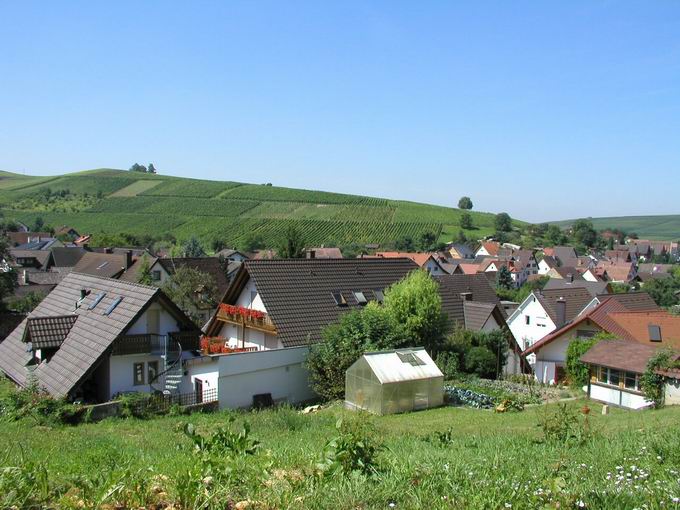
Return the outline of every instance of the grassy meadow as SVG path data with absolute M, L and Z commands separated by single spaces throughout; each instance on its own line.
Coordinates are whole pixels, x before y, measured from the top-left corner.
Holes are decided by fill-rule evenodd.
M 527 408 L 522 412 L 497 414 L 490 411 L 448 407 L 400 415 L 372 417 L 345 411 L 338 403 L 310 415 L 288 408 L 249 412 L 224 412 L 148 419 L 111 419 L 98 423 L 75 426 L 40 426 L 28 419 L 0 422 L 0 508 L 113 508 L 364 509 L 397 508 L 411 509 L 584 508 L 610 509 L 635 508 L 677 508 L 680 495 L 680 407 L 647 412 L 633 412 L 615 409 L 607 416 L 600 415 L 601 405 L 590 403 L 592 410 L 587 419 L 580 412 L 585 400 L 568 402 L 565 412 L 556 404 Z M 318 462 L 328 458 L 328 442 L 337 436 L 337 419 L 367 429 L 367 444 L 380 445 L 367 470 L 323 471 Z M 197 453 L 182 428 L 190 421 L 205 438 L 223 426 L 238 432 L 246 421 L 251 431 L 234 442 L 233 452 Z M 545 434 L 568 415 L 576 418 L 572 438 L 565 441 Z M 253 439 L 261 442 L 254 454 L 234 453 Z
M 277 245 L 291 224 L 301 228 L 309 245 L 364 243 L 387 243 L 408 235 L 417 240 L 424 232 L 432 232 L 442 241 L 454 240 L 459 232 L 462 210 L 417 203 L 335 193 L 262 185 L 191 179 L 107 169 L 103 169 L 50 177 L 35 177 L 0 172 L 0 210 L 6 218 L 32 224 L 39 215 L 50 226 L 70 225 L 85 233 L 173 234 L 181 241 L 196 234 L 207 244 L 217 238 L 237 247 L 242 240 L 259 235 L 271 248 Z M 467 236 L 475 239 L 493 233 L 494 214 L 471 211 L 474 228 L 466 231 Z M 452 203 L 458 200 L 458 196 L 452 196 Z

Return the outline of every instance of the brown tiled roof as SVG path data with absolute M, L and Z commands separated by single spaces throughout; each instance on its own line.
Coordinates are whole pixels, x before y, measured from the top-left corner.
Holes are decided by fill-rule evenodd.
M 342 314 L 360 307 L 352 291 L 364 291 L 367 298 L 372 300 L 374 290 L 383 290 L 402 279 L 418 266 L 409 259 L 282 259 L 278 260 L 253 260 L 245 261 L 223 299 L 223 303 L 234 304 L 249 278 L 253 279 L 266 310 L 276 327 L 278 337 L 286 348 L 320 341 L 322 328 L 337 322 Z M 210 334 L 215 334 L 222 325 L 213 316 L 206 330 Z M 341 292 L 348 306 L 337 306 L 331 292 Z
M 41 269 L 47 269 L 51 260 L 51 252 L 47 250 L 28 250 L 10 249 L 9 251 L 15 262 L 20 258 L 24 258 L 28 259 L 32 258 L 37 261 Z
M 25 342 L 30 342 L 35 350 L 36 349 L 59 347 L 67 337 L 72 327 L 75 323 L 78 317 L 77 315 L 64 315 L 62 316 L 32 317 L 28 318 L 24 339 Z
M 47 232 L 7 232 L 6 235 L 10 241 L 11 245 L 18 245 L 27 244 L 30 239 L 40 238 L 41 239 L 51 238 L 53 236 Z
M 122 254 L 86 252 L 74 267 L 75 272 L 108 278 L 117 278 L 126 270 L 126 255 Z
M 611 331 L 624 339 L 633 340 L 642 343 L 667 346 L 680 349 L 680 316 L 673 315 L 663 310 L 656 311 L 616 312 L 609 313 L 609 318 L 615 322 L 617 326 L 610 326 Z M 649 328 L 653 325 L 660 327 L 661 342 L 651 342 Z
M 554 257 L 550 255 L 545 255 L 542 260 L 550 268 L 554 268 L 558 267 L 558 264 Z
M 62 281 L 66 274 L 68 274 L 68 271 L 60 272 L 51 272 L 39 271 L 26 272 L 26 277 L 27 283 L 31 284 L 42 285 L 56 285 Z
M 181 267 L 187 267 L 210 275 L 213 279 L 217 288 L 219 297 L 225 294 L 229 284 L 227 277 L 218 257 L 201 257 L 199 258 L 170 258 L 158 259 L 158 263 L 162 265 L 165 270 L 171 275 L 175 273 L 175 271 Z
M 597 269 L 606 271 L 609 280 L 614 281 L 626 282 L 629 281 L 629 276 L 633 267 L 633 262 L 623 262 L 619 261 L 617 262 L 600 262 L 597 267 Z
M 580 272 L 574 267 L 562 266 L 554 267 L 550 270 L 557 273 L 560 277 L 564 279 L 568 279 L 570 274 L 573 278 L 573 280 L 582 280 L 584 279 Z
M 564 333 L 585 322 L 591 322 L 598 326 L 605 331 L 627 338 L 624 330 L 610 317 L 610 313 L 619 312 L 650 311 L 649 309 L 653 306 L 660 310 L 647 293 L 643 292 L 636 292 L 625 294 L 615 294 L 599 296 L 600 304 L 586 313 L 578 316 L 572 321 L 559 328 L 537 342 L 524 351 L 524 355 L 531 353 L 536 351 L 560 337 Z
M 18 384 L 25 385 L 29 374 L 26 364 L 34 357 L 23 341 L 28 322 L 35 318 L 58 317 L 68 315 L 77 317 L 64 341 L 49 362 L 38 365 L 33 372 L 39 384 L 54 396 L 64 396 L 72 392 L 95 366 L 118 335 L 125 333 L 151 302 L 162 300 L 178 321 L 187 327 L 194 328 L 190 320 L 157 288 L 111 279 L 71 272 L 0 345 L 0 369 Z M 92 310 L 88 309 L 100 293 L 105 295 Z M 103 314 L 119 298 L 123 299 L 108 315 Z M 89 292 L 76 308 L 83 289 Z
M 463 304 L 465 329 L 473 331 L 481 331 L 484 326 L 497 308 L 496 304 L 471 301 L 464 301 Z M 503 307 L 497 307 L 500 311 Z
M 136 259 L 130 268 L 123 273 L 119 278 L 121 281 L 125 281 L 133 283 L 139 283 L 140 278 L 142 269 L 144 265 L 144 261 L 146 260 L 149 269 L 153 266 L 158 259 L 157 258 L 147 254 L 145 254 Z
M 483 273 L 469 274 L 458 274 L 438 276 L 434 277 L 440 286 L 440 294 L 442 301 L 442 308 L 449 318 L 450 322 L 455 323 L 463 324 L 465 320 L 463 301 L 461 294 L 467 293 L 471 293 L 471 301 L 499 305 L 500 301 L 489 281 Z
M 374 256 L 365 256 L 361 258 L 406 258 L 410 259 L 414 262 L 419 266 L 422 267 L 432 258 L 436 261 L 432 253 L 426 252 L 422 253 L 408 252 L 376 252 Z
M 587 351 L 579 360 L 585 363 L 638 373 L 644 373 L 648 361 L 656 351 L 657 347 L 652 345 L 648 345 L 622 340 L 605 340 L 599 342 Z
M 333 259 L 344 258 L 340 249 L 336 247 L 332 247 L 328 248 L 323 247 L 315 248 L 308 248 L 306 251 L 306 256 L 309 258 L 319 258 L 324 259 L 333 258 Z M 311 256 L 313 251 L 314 257 Z
M 563 299 L 566 303 L 566 308 L 565 321 L 571 321 L 594 299 L 586 288 L 570 288 L 568 289 L 544 290 L 539 292 L 535 291 L 533 294 L 540 303 L 553 322 L 557 325 L 557 301 Z

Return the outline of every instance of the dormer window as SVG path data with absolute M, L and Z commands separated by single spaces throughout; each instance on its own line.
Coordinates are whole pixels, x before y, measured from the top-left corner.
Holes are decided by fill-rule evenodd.
M 368 301 L 363 292 L 361 291 L 354 291 L 353 294 L 356 300 L 359 305 L 366 305 Z
M 337 291 L 332 291 L 332 296 L 337 306 L 347 306 L 347 303 L 344 297 L 341 292 Z

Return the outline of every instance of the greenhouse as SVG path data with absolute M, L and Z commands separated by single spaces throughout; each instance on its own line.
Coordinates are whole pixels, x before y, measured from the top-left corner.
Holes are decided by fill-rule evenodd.
M 366 353 L 360 358 L 346 371 L 345 392 L 346 407 L 353 409 L 363 409 L 379 415 L 398 413 L 441 406 L 443 402 L 443 386 L 444 376 L 425 350 L 421 348 L 414 348 L 389 351 Z

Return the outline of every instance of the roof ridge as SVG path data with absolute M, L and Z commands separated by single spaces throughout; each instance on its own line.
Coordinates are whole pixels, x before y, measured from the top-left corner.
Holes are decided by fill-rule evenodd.
M 89 274 L 75 271 L 70 271 L 64 278 L 64 280 L 68 278 L 72 275 L 76 275 L 83 276 L 97 280 L 102 280 L 112 282 L 116 282 L 124 284 L 129 286 L 138 287 L 144 288 L 150 290 L 159 291 L 161 288 L 150 285 L 146 285 L 139 283 L 135 282 L 131 282 L 124 280 Z

